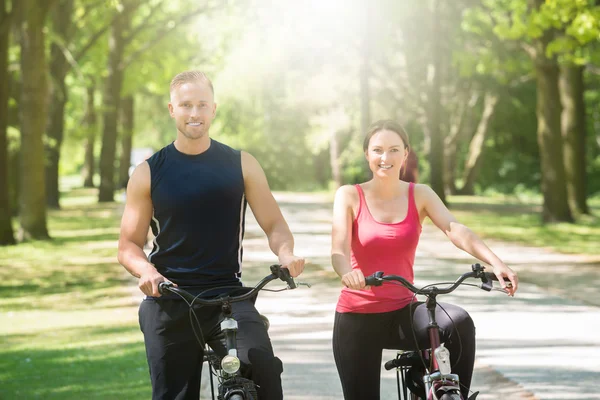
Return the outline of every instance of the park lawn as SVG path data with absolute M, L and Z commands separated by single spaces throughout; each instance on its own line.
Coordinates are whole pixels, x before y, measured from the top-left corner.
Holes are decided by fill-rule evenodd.
M 514 196 L 469 197 L 465 196 L 449 196 L 451 211 L 460 222 L 468 226 L 482 237 L 517 243 L 528 246 L 541 247 L 562 253 L 579 254 L 586 254 L 592 256 L 600 256 L 600 199 L 596 198 L 589 201 L 592 212 L 592 216 L 582 216 L 576 224 L 560 223 L 543 225 L 541 221 L 541 199 L 533 198 L 520 201 Z
M 68 193 L 64 199 L 62 211 L 50 211 L 48 225 L 54 241 L 25 243 L 0 249 L 0 334 L 2 345 L 0 352 L 0 399 L 79 399 L 86 398 L 109 399 L 146 399 L 150 397 L 149 381 L 142 336 L 137 323 L 137 307 L 141 298 L 135 292 L 135 282 L 116 261 L 116 249 L 122 204 L 95 204 L 95 191 L 79 189 Z

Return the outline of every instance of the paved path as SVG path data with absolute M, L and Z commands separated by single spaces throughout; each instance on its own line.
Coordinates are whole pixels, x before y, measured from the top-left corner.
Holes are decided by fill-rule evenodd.
M 592 305 L 600 303 L 600 277 L 591 264 L 594 260 L 558 255 L 546 251 L 493 242 L 492 248 L 508 263 L 516 268 L 523 280 L 517 297 L 510 298 L 498 292 L 489 293 L 473 288 L 463 288 L 441 300 L 458 304 L 469 311 L 477 326 L 478 347 L 473 389 L 481 391 L 480 400 L 544 399 L 600 399 L 600 395 L 595 387 L 600 377 L 600 309 Z M 340 288 L 338 280 L 329 265 L 331 205 L 328 199 L 302 195 L 278 194 L 277 198 L 296 238 L 296 253 L 304 256 L 312 263 L 299 280 L 311 282 L 313 287 L 279 293 L 262 292 L 256 305 L 271 321 L 270 332 L 277 355 L 283 360 L 285 370 L 283 375 L 285 398 L 291 400 L 316 400 L 343 399 L 331 349 L 331 335 L 334 310 Z M 420 285 L 452 279 L 468 269 L 473 259 L 453 247 L 436 228 L 426 224 L 418 250 L 416 264 L 416 284 Z M 244 281 L 251 285 L 266 274 L 266 266 L 275 261 L 266 244 L 266 239 L 249 211 L 245 247 Z M 382 399 L 395 399 L 395 372 L 382 370 Z M 384 351 L 384 360 L 394 357 L 394 351 Z M 571 293 L 573 300 L 558 296 Z M 568 277 L 568 285 L 562 284 L 564 277 Z M 539 286 L 528 282 L 539 282 Z

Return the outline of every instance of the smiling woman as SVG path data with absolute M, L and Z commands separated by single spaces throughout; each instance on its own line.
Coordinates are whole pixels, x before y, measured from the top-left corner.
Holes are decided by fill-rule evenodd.
M 402 126 L 393 121 L 384 120 L 376 122 L 368 129 L 363 148 L 373 176 L 371 180 L 354 186 L 346 185 L 337 190 L 334 202 L 331 257 L 333 267 L 344 285 L 336 309 L 333 338 L 334 355 L 346 400 L 379 399 L 380 368 L 383 348 L 413 350 L 416 343 L 424 343 L 428 335 L 425 304 L 413 301 L 413 293 L 403 287 L 366 287 L 365 276 L 381 271 L 388 275 L 399 275 L 413 283 L 415 255 L 425 217 L 429 217 L 435 225 L 447 235 L 454 245 L 493 267 L 493 271 L 500 280 L 504 277 L 509 278 L 513 287 L 506 290 L 511 296 L 517 288 L 517 276 L 471 231 L 457 221 L 430 187 L 402 181 L 398 177 L 409 153 L 408 136 Z M 467 398 L 473 370 L 475 345 L 475 329 L 470 316 L 458 306 L 445 305 L 449 319 L 439 324 L 445 336 L 442 340 L 450 352 L 452 371 L 460 376 L 463 397 Z M 412 330 L 416 333 L 414 342 L 397 333 Z M 455 330 L 459 338 L 446 336 Z

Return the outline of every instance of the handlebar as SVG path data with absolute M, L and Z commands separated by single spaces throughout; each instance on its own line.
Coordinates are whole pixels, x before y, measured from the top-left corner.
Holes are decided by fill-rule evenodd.
M 228 296 L 211 299 L 203 299 L 175 286 L 172 282 L 166 281 L 160 282 L 158 286 L 158 290 L 160 294 L 165 294 L 167 291 L 178 295 L 186 300 L 190 304 L 198 304 L 206 306 L 217 305 L 221 305 L 225 302 L 231 303 L 236 302 L 240 302 L 251 298 L 259 291 L 270 282 L 276 279 L 280 279 L 288 284 L 288 289 L 293 289 L 297 288 L 297 284 L 291 276 L 287 268 L 283 268 L 279 265 L 275 264 L 270 266 L 271 274 L 262 279 L 255 287 L 243 294 L 238 296 Z
M 434 294 L 447 294 L 453 292 L 464 280 L 471 278 L 479 278 L 482 282 L 480 288 L 487 291 L 491 291 L 493 287 L 493 281 L 499 281 L 495 274 L 483 271 L 486 268 L 477 263 L 472 265 L 472 271 L 462 275 L 453 283 L 443 288 L 433 287 L 419 289 L 403 277 L 395 275 L 384 275 L 384 272 L 379 271 L 369 276 L 365 277 L 366 285 L 375 286 L 381 286 L 384 281 L 397 281 L 414 293 L 426 295 Z M 505 282 L 510 283 L 509 278 L 504 278 Z

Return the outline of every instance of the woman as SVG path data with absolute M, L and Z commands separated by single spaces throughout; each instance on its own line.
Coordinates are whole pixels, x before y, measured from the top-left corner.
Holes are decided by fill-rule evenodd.
M 410 150 L 408 136 L 402 127 L 393 121 L 386 120 L 374 123 L 367 132 L 363 147 L 373 178 L 369 181 L 358 185 L 341 187 L 335 195 L 332 237 L 332 263 L 344 286 L 336 308 L 333 338 L 334 355 L 346 400 L 379 399 L 379 390 L 382 349 L 415 349 L 428 347 L 427 325 L 428 321 L 425 305 L 420 302 L 413 303 L 413 294 L 406 288 L 394 285 L 384 285 L 380 287 L 365 287 L 365 277 L 379 270 L 388 274 L 401 275 L 412 282 L 414 277 L 413 269 L 414 259 L 423 220 L 427 217 L 448 236 L 454 245 L 491 266 L 510 296 L 514 295 L 518 285 L 517 275 L 509 268 L 469 229 L 458 222 L 431 188 L 422 184 L 415 184 L 398 179 Z M 451 352 L 452 372 L 459 374 L 464 398 L 467 398 L 473 370 L 475 351 L 475 328 L 469 315 L 459 307 L 442 303 L 441 305 L 448 314 L 438 309 L 435 314 L 441 330 L 441 340 Z M 506 287 L 503 281 L 504 276 L 511 281 L 513 287 Z M 413 342 L 412 326 L 416 332 L 417 343 Z

